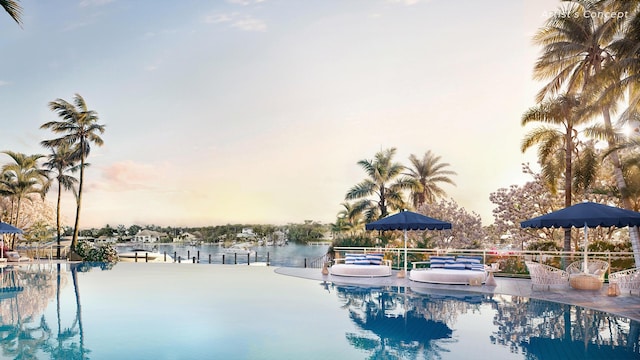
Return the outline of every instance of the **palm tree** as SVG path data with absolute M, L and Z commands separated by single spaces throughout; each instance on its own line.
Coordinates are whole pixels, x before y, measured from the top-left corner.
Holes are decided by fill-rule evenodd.
M 405 169 L 403 165 L 397 162 L 393 162 L 393 157 L 397 151 L 393 148 L 378 152 L 373 160 L 361 160 L 357 163 L 364 169 L 369 177 L 350 189 L 345 196 L 345 200 L 360 200 L 354 206 L 357 211 L 365 213 L 365 218 L 367 222 L 379 219 L 385 217 L 389 214 L 389 209 L 396 210 L 402 209 L 406 207 L 406 203 L 403 198 L 403 191 L 411 189 L 416 187 L 415 180 L 407 177 L 399 177 Z M 370 196 L 375 196 L 375 199 L 369 199 Z
M 20 25 L 22 24 L 21 16 L 22 14 L 22 9 L 17 0 L 0 0 L 0 6 L 2 6 L 7 13 L 11 16 L 14 21 Z
M 78 158 L 78 152 L 73 149 L 68 143 L 61 143 L 59 146 L 50 148 L 51 152 L 48 156 L 48 160 L 42 165 L 50 170 L 51 173 L 55 173 L 55 178 L 57 181 L 58 187 L 56 211 L 57 246 L 57 258 L 60 259 L 61 231 L 61 225 L 60 221 L 61 215 L 61 201 L 62 189 L 73 191 L 75 196 L 77 196 L 75 189 L 78 180 L 67 172 L 74 173 L 80 169 L 77 164 Z
M 539 80 L 550 80 L 537 95 L 539 103 L 549 96 L 553 96 L 563 91 L 569 96 L 582 95 L 583 100 L 590 97 L 586 89 L 594 85 L 599 73 L 615 63 L 615 50 L 612 46 L 621 27 L 622 20 L 612 17 L 589 16 L 589 14 L 601 12 L 607 9 L 608 1 L 570 1 L 550 18 L 534 37 L 534 42 L 543 47 L 543 52 L 534 66 L 534 76 Z M 601 114 L 608 134 L 607 141 L 610 149 L 616 146 L 613 128 L 611 121 L 611 108 L 608 103 L 597 107 Z M 626 183 L 623 175 L 621 162 L 617 152 L 613 152 L 610 156 L 614 169 L 614 177 L 622 195 L 626 193 Z M 631 228 L 631 240 L 635 255 L 635 263 L 640 265 L 640 244 L 637 228 Z M 622 201 L 624 208 L 631 209 L 630 200 L 623 196 Z
M 363 223 L 362 212 L 358 209 L 352 204 L 348 202 L 344 202 L 340 204 L 344 207 L 338 214 L 336 223 L 334 225 L 334 229 L 341 232 L 351 231 L 354 236 L 357 229 L 363 228 Z
M 27 155 L 10 151 L 2 152 L 13 158 L 13 163 L 5 164 L 2 168 L 2 179 L 0 179 L 0 184 L 4 194 L 8 194 L 12 200 L 12 204 L 10 218 L 10 223 L 20 228 L 19 218 L 22 201 L 29 198 L 30 194 L 38 194 L 44 199 L 47 190 L 49 186 L 46 171 L 39 168 L 38 161 L 44 155 Z
M 537 106 L 531 108 L 523 114 L 521 121 L 522 127 L 534 122 L 539 122 L 545 124 L 528 132 L 522 142 L 521 149 L 523 153 L 532 146 L 538 145 L 538 158 L 542 168 L 542 176 L 552 193 L 556 194 L 558 182 L 564 173 L 565 208 L 572 205 L 572 195 L 574 187 L 575 175 L 579 174 L 583 188 L 588 187 L 595 177 L 595 162 L 591 151 L 584 152 L 589 158 L 579 162 L 587 167 L 574 174 L 574 158 L 579 158 L 578 146 L 579 142 L 577 126 L 585 121 L 576 114 L 576 110 L 580 103 L 576 98 L 567 95 L 563 95 L 551 100 L 546 100 Z M 564 238 L 564 251 L 571 251 L 571 229 L 565 229 Z
M 411 191 L 411 201 L 415 210 L 425 203 L 432 204 L 437 198 L 446 196 L 446 192 L 439 186 L 439 183 L 444 183 L 456 186 L 455 183 L 448 175 L 458 175 L 453 171 L 445 169 L 451 165 L 448 163 L 440 163 L 441 157 L 434 154 L 429 149 L 421 159 L 413 154 L 409 157 L 412 167 L 407 168 L 408 172 L 404 174 L 415 180 L 418 186 Z
M 83 188 L 85 161 L 89 154 L 92 143 L 102 147 L 103 141 L 99 134 L 104 133 L 105 126 L 97 123 L 98 119 L 98 114 L 92 110 L 88 110 L 85 100 L 78 94 L 75 94 L 72 104 L 62 99 L 58 99 L 49 103 L 49 108 L 56 113 L 63 120 L 47 122 L 40 127 L 43 129 L 50 129 L 55 133 L 59 133 L 66 134 L 59 138 L 43 141 L 42 145 L 46 147 L 57 147 L 64 143 L 75 145 L 75 149 L 79 152 L 80 163 L 79 167 L 80 171 L 78 189 L 76 201 L 76 213 L 71 248 L 74 249 L 77 244 Z

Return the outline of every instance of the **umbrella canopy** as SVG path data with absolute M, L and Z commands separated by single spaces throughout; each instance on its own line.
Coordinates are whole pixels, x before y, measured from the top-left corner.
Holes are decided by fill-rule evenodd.
M 396 214 L 365 225 L 366 230 L 404 230 L 404 269 L 405 275 L 407 268 L 407 230 L 436 230 L 451 229 L 452 227 L 451 223 L 428 217 L 418 213 L 407 211 L 402 211 Z
M 24 232 L 20 229 L 6 223 L 2 222 L 0 222 L 0 234 L 11 233 L 22 233 Z
M 640 225 L 640 213 L 628 210 L 592 202 L 584 202 L 528 220 L 521 222 L 521 228 L 569 228 L 574 227 L 578 228 L 587 227 L 594 228 L 599 226 L 608 227 L 614 226 L 617 227 L 636 226 Z
M 403 211 L 396 214 L 365 225 L 366 230 L 427 230 L 425 229 L 434 230 L 451 229 L 452 227 L 451 223 L 431 218 L 418 213 L 407 211 Z
M 587 266 L 586 250 L 587 244 L 587 228 L 594 228 L 599 226 L 608 227 L 616 226 L 614 227 L 640 226 L 640 213 L 628 210 L 610 206 L 592 202 L 583 202 L 572 206 L 521 222 L 521 228 L 584 228 L 584 269 L 586 272 Z

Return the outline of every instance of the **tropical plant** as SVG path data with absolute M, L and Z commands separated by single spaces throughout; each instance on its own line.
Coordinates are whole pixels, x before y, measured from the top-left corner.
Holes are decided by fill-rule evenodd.
M 341 203 L 343 209 L 338 213 L 336 222 L 332 228 L 338 232 L 349 232 L 353 235 L 362 230 L 364 230 L 364 220 L 362 216 L 362 212 L 358 209 L 354 207 L 352 203 L 346 202 Z
M 399 210 L 407 207 L 407 204 L 403 198 L 403 191 L 415 188 L 417 185 L 414 179 L 404 176 L 400 177 L 405 168 L 402 164 L 392 161 L 396 151 L 395 147 L 376 153 L 374 160 L 361 160 L 357 162 L 365 171 L 368 177 L 350 189 L 345 196 L 345 201 L 358 200 L 354 205 L 355 211 L 364 213 L 365 222 L 370 222 L 385 217 L 389 214 L 389 210 Z M 370 198 L 372 195 L 374 199 Z
M 48 156 L 47 161 L 42 165 L 47 168 L 56 180 L 58 187 L 57 191 L 56 214 L 56 228 L 57 250 L 57 258 L 60 258 L 61 234 L 61 203 L 62 189 L 68 190 L 72 190 L 75 196 L 78 196 L 75 187 L 78 180 L 70 174 L 78 171 L 79 167 L 77 164 L 79 153 L 72 148 L 68 143 L 62 143 L 57 146 L 50 148 L 51 152 Z
M 411 190 L 410 199 L 415 210 L 424 204 L 431 204 L 439 198 L 446 196 L 446 192 L 440 186 L 441 183 L 453 185 L 455 186 L 455 182 L 448 176 L 453 175 L 457 175 L 456 172 L 447 169 L 451 164 L 440 162 L 441 157 L 434 154 L 429 150 L 420 158 L 413 154 L 410 155 L 409 159 L 411 166 L 407 168 L 407 172 L 404 174 L 416 181 L 416 187 Z
M 76 213 L 74 225 L 74 229 L 71 246 L 75 248 L 78 238 L 81 205 L 82 201 L 85 163 L 91 149 L 91 143 L 102 147 L 103 141 L 99 134 L 104 133 L 105 126 L 98 123 L 98 114 L 94 111 L 88 109 L 85 101 L 79 94 L 75 94 L 72 104 L 62 99 L 58 99 L 49 103 L 49 108 L 57 114 L 63 120 L 47 122 L 40 127 L 43 129 L 50 129 L 55 133 L 64 135 L 59 138 L 43 141 L 42 145 L 46 147 L 57 147 L 64 143 L 73 145 L 79 153 L 80 162 L 79 169 L 80 171 L 78 188 L 76 200 Z
M 20 153 L 9 151 L 3 151 L 13 159 L 13 163 L 5 164 L 2 168 L 2 177 L 0 180 L 0 187 L 3 195 L 10 197 L 12 201 L 10 213 L 10 223 L 20 228 L 20 214 L 22 202 L 30 199 L 30 194 L 38 194 L 43 200 L 49 185 L 46 171 L 39 168 L 38 160 L 44 155 L 27 155 Z
M 0 6 L 2 6 L 4 10 L 8 13 L 17 24 L 21 25 L 22 23 L 21 17 L 22 15 L 22 9 L 20 5 L 18 0 L 0 0 Z

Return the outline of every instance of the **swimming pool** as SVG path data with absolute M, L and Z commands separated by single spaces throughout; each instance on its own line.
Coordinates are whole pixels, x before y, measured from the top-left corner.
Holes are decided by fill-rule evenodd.
M 425 290 L 406 287 L 369 287 L 347 286 L 274 274 L 274 267 L 255 267 L 238 265 L 150 264 L 119 263 L 107 270 L 85 264 L 34 264 L 2 269 L 2 290 L 0 294 L 0 358 L 75 359 L 421 359 L 530 359 L 639 358 L 639 322 L 593 310 L 519 297 Z

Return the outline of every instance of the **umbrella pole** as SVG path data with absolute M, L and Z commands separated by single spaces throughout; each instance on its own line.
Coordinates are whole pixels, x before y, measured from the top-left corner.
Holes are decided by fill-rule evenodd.
M 587 252 L 588 228 L 586 223 L 585 222 L 584 233 L 584 237 L 583 266 L 583 271 L 584 273 L 588 273 L 588 265 Z
M 407 231 L 405 228 L 404 233 L 404 269 L 404 273 L 406 276 L 407 266 Z

